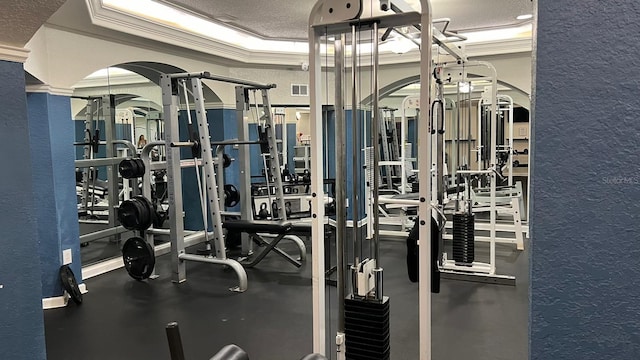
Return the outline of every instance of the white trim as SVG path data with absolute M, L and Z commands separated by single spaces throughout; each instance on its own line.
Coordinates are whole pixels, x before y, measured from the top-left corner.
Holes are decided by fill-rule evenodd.
M 46 298 L 42 299 L 42 306 L 44 310 L 64 307 L 67 305 L 68 301 L 68 296 L 66 292 L 65 291 L 64 295 L 55 297 Z
M 47 298 L 43 298 L 42 301 L 43 310 L 58 308 L 65 307 L 69 301 L 69 295 L 65 290 L 63 295 L 54 297 Z M 79 289 L 82 294 L 86 294 L 88 291 L 85 284 L 83 283 L 78 285 Z
M 91 278 L 123 267 L 124 265 L 122 257 L 118 257 L 87 266 L 82 268 L 82 277 L 84 281 Z
M 52 95 L 67 96 L 69 97 L 73 95 L 74 90 L 72 89 L 55 87 L 49 85 L 44 84 L 40 85 L 30 85 L 26 86 L 26 92 L 31 93 L 47 93 Z
M 30 50 L 23 48 L 11 46 L 10 45 L 0 44 L 0 60 L 14 62 L 23 63 L 27 60 Z

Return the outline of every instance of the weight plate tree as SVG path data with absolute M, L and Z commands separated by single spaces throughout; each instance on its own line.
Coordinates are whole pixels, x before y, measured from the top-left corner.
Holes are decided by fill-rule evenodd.
M 129 275 L 133 278 L 140 281 L 149 278 L 153 272 L 155 264 L 155 256 L 153 248 L 144 239 L 137 237 L 133 237 L 126 241 L 122 249 L 124 266 Z

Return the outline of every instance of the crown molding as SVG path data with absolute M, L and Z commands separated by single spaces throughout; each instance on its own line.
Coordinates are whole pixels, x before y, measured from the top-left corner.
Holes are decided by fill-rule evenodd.
M 89 88 L 101 87 L 114 86 L 125 85 L 130 86 L 136 84 L 153 84 L 149 79 L 145 78 L 140 75 L 136 74 L 129 75 L 128 73 L 124 75 L 112 75 L 108 77 L 102 77 L 86 78 L 77 83 L 75 87 L 76 89 Z
M 12 46 L 4 44 L 0 44 L 0 60 L 20 63 L 24 63 L 27 59 L 30 52 L 30 50 L 24 48 Z
M 292 52 L 274 52 L 253 50 L 195 34 L 128 13 L 102 6 L 102 0 L 85 0 L 88 8 L 92 23 L 97 26 L 160 42 L 235 61 L 249 65 L 274 65 L 297 66 L 308 61 L 308 53 Z M 514 39 L 490 42 L 465 44 L 465 51 L 468 57 L 473 57 L 524 52 L 530 52 L 532 48 L 532 39 Z M 419 62 L 419 51 L 412 51 L 404 54 L 381 53 L 379 57 L 380 65 L 411 63 Z M 333 66 L 333 56 L 330 56 L 328 66 Z M 364 57 L 365 62 L 369 57 Z
M 30 85 L 26 86 L 26 93 L 46 93 L 52 95 L 66 96 L 69 97 L 73 95 L 74 90 L 72 89 L 56 87 L 45 84 L 40 84 L 36 85 Z

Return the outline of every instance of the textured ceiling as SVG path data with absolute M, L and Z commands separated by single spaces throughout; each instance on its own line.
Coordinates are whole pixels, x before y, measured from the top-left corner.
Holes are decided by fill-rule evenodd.
M 11 46 L 22 47 L 27 43 L 40 27 L 66 0 L 40 0 L 18 1 L 6 1 L 0 1 L 0 42 Z
M 271 38 L 298 39 L 306 39 L 309 14 L 316 0 L 177 0 L 160 0 L 181 7 L 215 20 L 246 30 L 262 37 Z M 451 19 L 450 30 L 468 30 L 499 27 L 521 23 L 515 19 L 517 15 L 532 13 L 533 9 L 533 4 L 531 0 L 432 0 L 433 15 L 434 19 L 446 17 Z M 416 0 L 408 0 L 407 3 L 420 3 Z

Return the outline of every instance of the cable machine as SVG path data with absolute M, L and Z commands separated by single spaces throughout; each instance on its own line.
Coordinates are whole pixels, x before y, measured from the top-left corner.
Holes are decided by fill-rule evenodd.
M 329 37 L 333 36 L 335 89 L 336 133 L 336 229 L 338 308 L 338 330 L 336 344 L 338 359 L 354 359 L 367 353 L 377 359 L 389 358 L 389 339 L 388 335 L 389 299 L 383 292 L 383 271 L 379 254 L 378 211 L 373 211 L 373 237 L 364 240 L 356 224 L 360 213 L 359 195 L 361 184 L 354 179 L 350 207 L 353 217 L 354 229 L 351 244 L 354 265 L 348 268 L 346 256 L 347 252 L 346 176 L 347 170 L 345 109 L 351 99 L 353 160 L 352 177 L 357 180 L 359 157 L 362 148 L 359 129 L 365 125 L 361 111 L 371 111 L 371 129 L 374 168 L 380 164 L 380 150 L 378 140 L 379 129 L 378 48 L 379 29 L 392 29 L 399 26 L 414 26 L 420 29 L 422 39 L 420 71 L 421 75 L 421 114 L 429 115 L 432 28 L 430 2 L 421 0 L 422 11 L 386 15 L 380 12 L 382 2 L 374 1 L 361 2 L 330 0 L 320 0 L 315 4 L 310 17 L 310 87 L 312 166 L 312 215 L 313 351 L 326 354 L 324 232 L 323 142 L 322 105 L 322 64 L 321 45 L 329 47 Z M 428 259 L 432 258 L 429 246 L 420 246 L 420 360 L 429 360 L 431 340 L 431 274 Z M 368 89 L 361 87 L 362 68 L 365 64 L 371 66 L 370 84 L 374 95 L 371 109 L 362 109 L 357 96 Z M 364 336 L 355 335 L 354 328 L 358 326 L 358 314 L 375 312 L 373 329 Z M 427 199 L 431 198 L 431 186 L 423 186 L 420 190 L 419 216 L 423 219 L 431 218 L 432 209 Z M 430 129 L 426 122 L 419 122 L 420 149 L 431 149 Z M 430 241 L 431 221 L 422 221 L 417 225 L 424 245 Z M 373 208 L 378 209 L 379 171 L 373 171 Z M 419 159 L 419 169 L 431 169 L 431 151 L 426 151 Z M 364 258 L 360 248 L 366 240 L 370 246 L 370 257 Z M 429 170 L 420 172 L 420 182 L 430 184 Z M 350 55 L 351 65 L 350 81 L 346 80 L 347 64 L 345 54 Z M 371 50 L 362 56 L 367 45 Z M 363 63 L 362 58 L 370 59 L 370 63 Z

